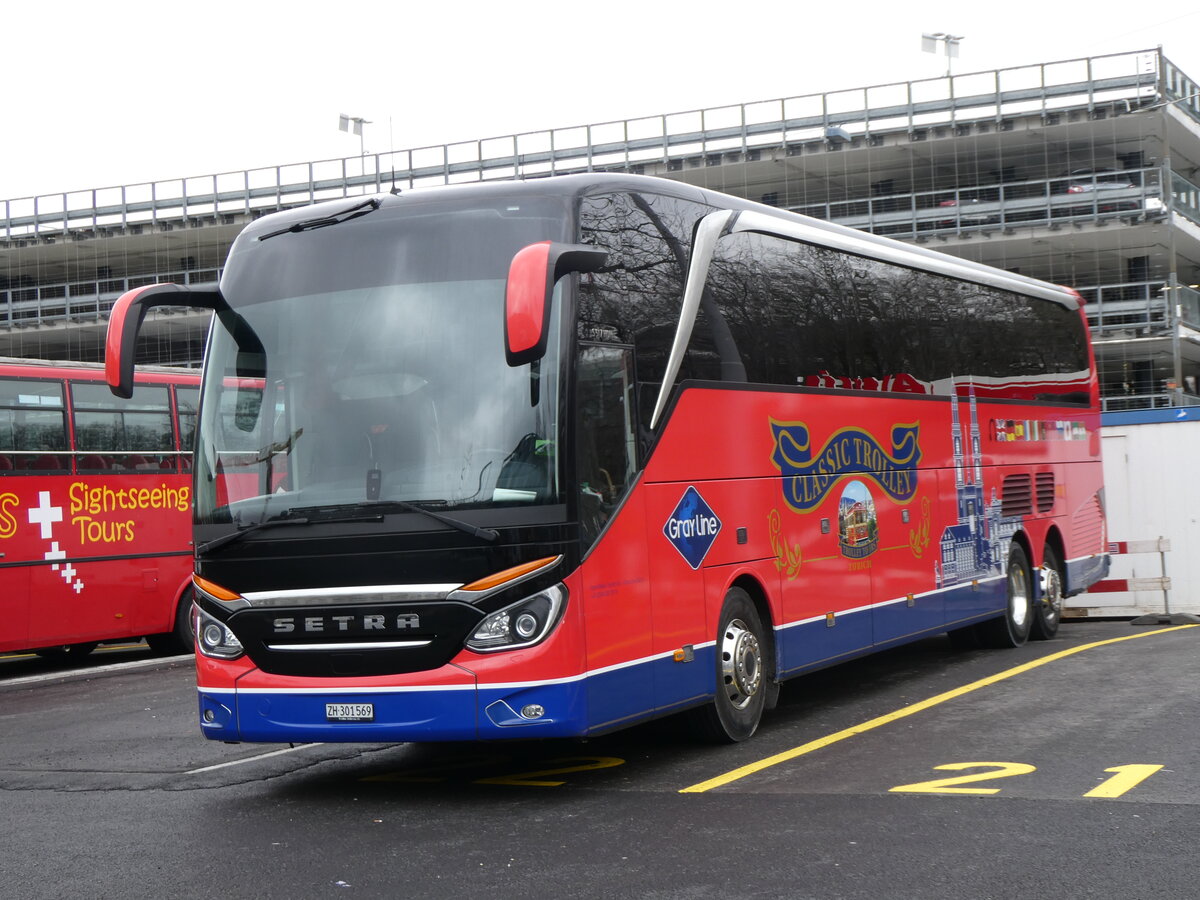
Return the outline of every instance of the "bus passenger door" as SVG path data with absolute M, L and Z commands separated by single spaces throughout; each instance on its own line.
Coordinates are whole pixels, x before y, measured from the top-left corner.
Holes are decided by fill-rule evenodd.
M 714 640 L 720 608 L 720 593 L 706 594 L 704 561 L 715 540 L 715 534 L 682 536 L 680 523 L 692 523 L 710 513 L 708 505 L 694 486 L 672 482 L 647 485 L 645 532 L 650 549 L 649 559 L 653 613 L 654 691 L 656 707 L 660 710 L 678 706 L 713 691 L 713 676 L 710 654 L 697 654 L 694 646 Z M 713 498 L 710 483 L 703 486 L 714 506 L 725 508 Z
M 581 568 L 582 576 L 587 662 L 588 721 L 592 729 L 616 727 L 654 708 L 653 679 L 650 669 L 651 641 L 651 609 L 643 503 L 645 495 L 633 484 L 636 470 L 632 364 L 632 350 L 629 346 L 580 342 L 576 374 L 575 435 L 575 485 L 581 536 L 586 556 Z
M 604 729 L 618 726 L 653 708 L 653 681 L 649 668 L 651 645 L 651 610 L 645 536 L 643 530 L 642 493 L 633 492 L 581 566 L 586 655 L 588 719 L 591 729 Z

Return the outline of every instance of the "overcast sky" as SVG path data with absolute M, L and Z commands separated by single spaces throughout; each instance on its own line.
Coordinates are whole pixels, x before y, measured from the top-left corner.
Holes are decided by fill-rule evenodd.
M 368 119 L 364 148 L 378 152 L 944 75 L 946 59 L 919 50 L 923 30 L 963 35 L 957 73 L 1157 47 L 1194 79 L 1200 80 L 1200 11 L 1195 0 L 1168 0 L 1120 8 L 1044 0 L 979 3 L 776 0 L 659 3 L 625 0 L 414 3 L 359 0 L 349 3 L 135 0 L 5 4 L 2 61 L 6 84 L 0 105 L 0 200 L 359 154 L 359 139 L 336 129 L 339 112 Z

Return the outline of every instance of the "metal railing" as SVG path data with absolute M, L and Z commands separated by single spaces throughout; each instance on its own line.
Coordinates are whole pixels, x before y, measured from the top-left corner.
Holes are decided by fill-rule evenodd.
M 1164 99 L 1172 105 L 1188 113 L 1194 119 L 1200 123 L 1200 84 L 1190 78 L 1165 58 L 1161 58 L 1161 74 Z
M 1200 395 L 1191 394 L 1179 389 L 1169 389 L 1160 391 L 1145 393 L 1113 394 L 1102 396 L 1102 411 L 1107 412 L 1136 410 L 1143 409 L 1200 406 Z
M 1170 202 L 1174 211 L 1184 216 L 1200 226 L 1200 188 L 1177 173 L 1171 171 L 1169 180 L 1170 190 Z
M 210 268 L 135 275 L 94 281 L 48 284 L 0 291 L 0 327 L 45 324 L 68 321 L 84 322 L 106 318 L 116 300 L 125 292 L 134 288 L 165 281 L 181 284 L 210 284 L 219 281 L 221 269 Z M 182 311 L 184 307 L 160 307 L 160 311 L 166 314 L 176 310 Z
M 1172 288 L 1174 301 L 1177 305 L 1177 318 L 1182 324 L 1200 331 L 1200 291 L 1189 287 L 1177 285 Z
M 1168 207 L 1162 185 L 1167 179 L 1159 167 L 1072 178 L 1059 176 L 949 190 L 943 189 L 813 204 L 786 204 L 792 211 L 881 235 L 919 240 L 932 234 L 966 233 L 1042 225 L 1055 226 L 1112 217 L 1134 219 L 1164 217 Z
M 1087 303 L 1086 310 L 1088 321 L 1094 337 L 1125 332 L 1133 336 L 1165 331 L 1171 327 L 1174 321 L 1167 281 L 1159 280 L 1075 288 Z
M 193 451 L 159 450 L 80 450 L 72 451 L 55 449 L 21 450 L 6 449 L 0 452 L 0 475 L 20 476 L 38 474 L 53 474 L 57 472 L 92 473 L 114 470 L 125 472 L 158 473 L 169 471 L 191 471 Z
M 730 153 L 750 162 L 767 150 L 800 153 L 809 142 L 837 139 L 871 141 L 875 136 L 895 132 L 915 134 L 939 124 L 956 128 L 1025 115 L 1057 116 L 1067 109 L 1083 109 L 1093 116 L 1130 112 L 1194 85 L 1155 49 L 805 95 L 368 155 L 53 194 L 0 201 L 0 239 L 17 241 L 78 230 L 100 233 L 181 220 L 195 224 L 219 224 L 289 206 L 401 187 L 534 177 L 580 171 L 633 171 L 660 166 L 666 175 L 690 165 L 728 163 Z

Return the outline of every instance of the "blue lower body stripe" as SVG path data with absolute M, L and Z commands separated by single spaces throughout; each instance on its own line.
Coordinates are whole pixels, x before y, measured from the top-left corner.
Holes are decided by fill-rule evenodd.
M 212 740 L 264 742 L 378 742 L 487 740 L 574 737 L 603 733 L 706 701 L 716 685 L 715 648 L 710 644 L 697 646 L 691 662 L 676 662 L 671 655 L 661 655 L 564 681 L 500 685 L 382 689 L 375 691 L 258 689 L 239 691 L 199 689 L 200 716 L 203 733 Z M 1001 614 L 1005 607 L 1005 579 L 998 577 L 913 598 L 836 615 L 832 626 L 823 618 L 774 629 L 780 674 L 795 675 Z M 327 721 L 327 703 L 372 704 L 372 721 Z

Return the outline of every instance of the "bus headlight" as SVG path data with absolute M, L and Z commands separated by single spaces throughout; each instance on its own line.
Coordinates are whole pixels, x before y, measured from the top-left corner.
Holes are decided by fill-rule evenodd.
M 194 627 L 197 650 L 207 657 L 223 659 L 235 659 L 243 655 L 244 651 L 242 644 L 229 628 L 218 620 L 196 606 L 194 610 Z
M 479 652 L 515 649 L 533 645 L 544 639 L 558 622 L 566 605 L 567 591 L 561 583 L 486 616 L 478 625 L 472 635 L 465 643 L 469 649 Z

